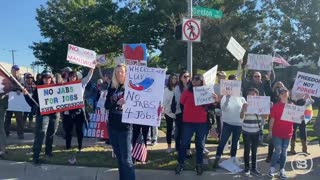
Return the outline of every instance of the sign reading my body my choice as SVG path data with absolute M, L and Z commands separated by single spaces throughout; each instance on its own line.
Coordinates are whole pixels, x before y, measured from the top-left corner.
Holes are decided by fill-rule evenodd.
M 159 126 L 161 119 L 162 104 L 164 91 L 164 86 L 166 70 L 158 68 L 151 68 L 144 66 L 136 66 L 128 65 L 127 68 L 125 87 L 125 92 L 124 97 L 126 102 L 123 109 L 122 122 L 133 124 L 138 124 L 152 126 Z
M 73 82 L 71 83 L 66 83 L 62 85 L 47 85 L 37 86 L 38 97 L 39 99 L 40 111 L 41 115 L 43 115 L 58 112 L 62 112 L 68 110 L 76 109 L 84 107 L 82 84 L 79 82 Z

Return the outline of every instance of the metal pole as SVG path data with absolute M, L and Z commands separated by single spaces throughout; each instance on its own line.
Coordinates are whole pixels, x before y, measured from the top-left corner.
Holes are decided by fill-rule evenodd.
M 12 54 L 12 57 L 13 65 L 15 65 L 14 54 L 15 50 L 11 50 Z
M 192 58 L 192 42 L 188 41 L 187 48 L 187 68 L 190 73 L 191 77 L 192 75 L 192 65 L 193 67 Z M 192 18 L 192 0 L 188 0 L 188 14 L 189 18 Z

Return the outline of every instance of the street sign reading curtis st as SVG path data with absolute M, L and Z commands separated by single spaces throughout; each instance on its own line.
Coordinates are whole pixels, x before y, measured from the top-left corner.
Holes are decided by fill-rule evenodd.
M 192 10 L 193 12 L 193 16 L 203 16 L 211 18 L 222 18 L 223 14 L 221 10 L 218 10 L 207 8 L 202 7 L 198 6 L 194 6 Z

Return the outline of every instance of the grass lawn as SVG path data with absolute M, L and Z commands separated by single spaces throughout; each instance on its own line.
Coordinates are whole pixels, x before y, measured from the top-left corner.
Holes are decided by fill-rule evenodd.
M 84 148 L 82 152 L 78 154 L 76 153 L 77 149 L 66 150 L 62 147 L 56 146 L 53 152 L 54 157 L 50 158 L 45 157 L 43 153 L 41 156 L 44 160 L 46 164 L 67 165 L 68 163 L 68 159 L 75 155 L 77 159 L 77 164 L 75 165 L 81 166 L 96 167 L 100 167 L 117 168 L 117 163 L 115 158 L 111 158 L 111 150 L 103 146 L 98 146 L 88 147 Z M 137 164 L 135 168 L 152 169 L 169 170 L 173 170 L 177 163 L 176 159 L 177 154 L 168 154 L 162 150 L 152 150 L 152 152 L 148 154 L 148 159 L 149 161 L 145 164 Z M 22 161 L 31 162 L 33 156 L 28 153 L 32 152 L 32 146 L 28 145 L 11 145 L 6 148 L 8 152 L 3 158 L 3 159 L 15 161 Z M 319 138 L 315 134 L 313 129 L 313 125 L 315 121 L 315 117 L 318 115 L 318 110 L 314 110 L 314 118 L 307 126 L 308 134 L 308 138 L 307 136 L 309 142 L 319 140 Z M 185 170 L 193 170 L 194 166 L 195 158 L 194 154 L 192 159 L 185 162 Z M 206 144 L 217 144 L 217 140 L 213 138 L 209 138 Z M 166 132 L 166 124 L 163 120 L 159 129 Z M 213 170 L 211 165 L 205 166 L 205 170 Z M 268 134 L 268 129 L 265 125 L 264 134 Z M 13 130 L 16 123 L 14 119 L 12 122 Z M 241 145 L 243 140 L 241 135 L 240 140 Z M 27 131 L 31 132 L 34 130 L 30 129 Z M 299 137 L 297 141 L 300 141 Z

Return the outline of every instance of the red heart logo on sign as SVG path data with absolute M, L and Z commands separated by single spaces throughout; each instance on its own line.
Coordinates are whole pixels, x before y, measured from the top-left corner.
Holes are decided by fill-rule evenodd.
M 144 52 L 142 47 L 140 46 L 138 46 L 132 49 L 129 45 L 125 45 L 124 51 L 124 55 L 125 59 L 134 60 L 140 60 L 138 61 L 144 60 Z

